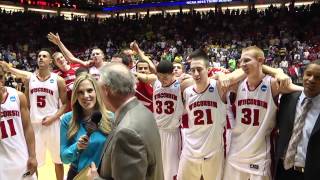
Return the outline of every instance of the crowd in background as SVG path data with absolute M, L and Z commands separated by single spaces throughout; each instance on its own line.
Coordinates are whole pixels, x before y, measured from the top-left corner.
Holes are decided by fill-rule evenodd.
M 97 46 L 104 50 L 107 60 L 124 48 L 129 47 L 129 43 L 134 40 L 138 42 L 141 49 L 156 62 L 162 59 L 181 62 L 187 65 L 187 57 L 189 53 L 200 47 L 205 48 L 211 60 L 211 66 L 222 66 L 232 71 L 237 65 L 237 61 L 240 57 L 242 48 L 252 45 L 256 45 L 264 50 L 267 64 L 273 67 L 280 67 L 292 77 L 294 81 L 298 82 L 305 64 L 320 57 L 320 3 L 298 7 L 270 7 L 263 11 L 252 9 L 248 11 L 232 10 L 204 13 L 195 12 L 189 13 L 181 13 L 174 15 L 155 15 L 142 17 L 113 17 L 102 22 L 97 19 L 87 19 L 76 17 L 70 21 L 61 17 L 53 17 L 30 12 L 12 12 L 0 11 L 0 59 L 10 62 L 15 68 L 32 71 L 36 68 L 36 51 L 43 47 L 49 47 L 53 50 L 57 50 L 46 38 L 47 32 L 57 32 L 71 51 L 77 56 L 83 59 L 89 58 L 91 48 Z M 17 86 L 21 84 L 19 80 L 15 82 L 13 77 L 9 74 L 8 79 L 9 86 Z

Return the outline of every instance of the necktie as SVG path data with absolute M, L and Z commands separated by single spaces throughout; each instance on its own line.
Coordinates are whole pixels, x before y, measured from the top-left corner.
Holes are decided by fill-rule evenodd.
M 312 103 L 311 99 L 309 98 L 305 98 L 303 101 L 302 109 L 302 113 L 295 119 L 294 124 L 294 125 L 290 141 L 289 142 L 288 148 L 285 155 L 284 163 L 284 167 L 285 169 L 289 169 L 293 167 L 294 163 L 294 161 L 297 150 L 298 143 L 300 142 L 302 135 L 302 130 L 304 126 L 306 118 L 306 116 L 311 107 Z

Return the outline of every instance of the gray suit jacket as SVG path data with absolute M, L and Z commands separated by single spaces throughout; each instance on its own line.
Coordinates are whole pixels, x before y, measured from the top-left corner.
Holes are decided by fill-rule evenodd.
M 152 113 L 147 109 L 136 99 L 134 99 L 124 106 L 121 110 L 115 122 L 115 127 L 109 136 L 105 146 L 105 148 L 99 170 L 99 174 L 103 179 L 126 180 L 164 180 L 163 173 L 161 150 L 161 144 L 160 137 L 156 123 Z

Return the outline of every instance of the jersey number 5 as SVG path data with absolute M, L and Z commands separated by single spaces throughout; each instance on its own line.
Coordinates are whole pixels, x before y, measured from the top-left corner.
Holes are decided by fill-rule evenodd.
M 37 106 L 41 108 L 45 107 L 46 105 L 45 96 L 37 96 Z
M 1 121 L 0 123 L 1 139 L 4 139 L 8 137 L 8 135 L 5 124 L 5 121 Z M 10 120 L 7 120 L 8 125 L 9 125 L 11 136 L 15 136 L 16 134 L 15 128 L 14 126 L 13 119 L 8 119 Z
M 242 109 L 243 118 L 242 116 L 241 121 L 243 124 L 250 125 L 252 122 L 252 111 L 253 113 L 253 124 L 251 125 L 255 126 L 259 126 L 259 109 L 253 109 L 246 108 Z

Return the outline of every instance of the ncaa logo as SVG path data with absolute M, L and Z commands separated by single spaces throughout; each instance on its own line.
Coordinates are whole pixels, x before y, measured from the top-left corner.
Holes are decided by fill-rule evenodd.
M 178 81 L 174 83 L 174 87 L 177 87 L 179 83 Z
M 50 83 L 54 83 L 54 80 L 52 79 L 50 79 Z
M 261 89 L 264 93 L 267 89 L 267 86 L 266 85 L 262 85 L 261 88 Z
M 16 97 L 15 96 L 11 96 L 10 99 L 11 102 L 15 102 L 16 101 Z
M 210 86 L 209 88 L 209 92 L 214 92 L 214 87 Z

